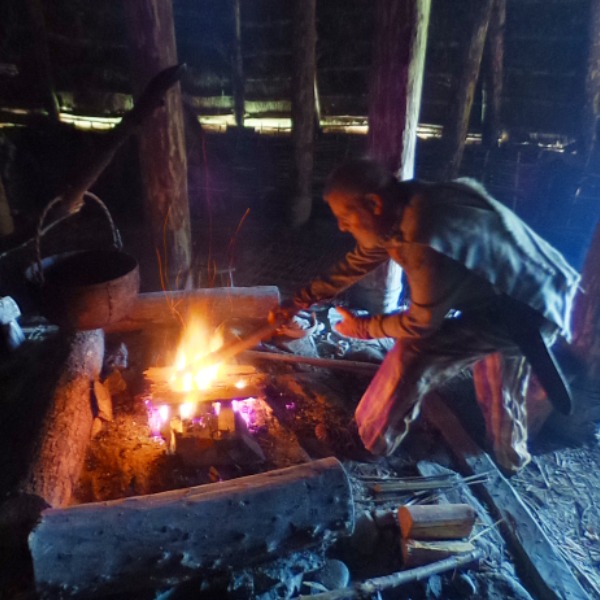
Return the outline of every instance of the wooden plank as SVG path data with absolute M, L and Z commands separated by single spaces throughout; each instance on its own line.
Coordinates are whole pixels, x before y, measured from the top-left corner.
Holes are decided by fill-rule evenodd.
M 440 396 L 431 393 L 423 404 L 423 416 L 444 438 L 453 454 L 463 475 L 487 474 L 487 481 L 473 488 L 482 498 L 503 520 L 499 527 L 522 569 L 521 575 L 535 588 L 536 596 L 539 600 L 591 600 L 576 578 L 566 562 L 539 526 L 535 518 L 505 477 L 500 472 L 490 457 L 474 442 L 463 428 L 455 414 L 450 410 Z

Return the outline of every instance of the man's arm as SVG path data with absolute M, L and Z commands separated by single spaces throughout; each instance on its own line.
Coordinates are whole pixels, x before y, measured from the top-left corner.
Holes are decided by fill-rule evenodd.
M 408 310 L 397 313 L 360 317 L 353 316 L 345 311 L 344 321 L 336 327 L 339 332 L 350 337 L 368 339 L 386 337 L 399 338 L 419 338 L 429 336 L 440 327 L 450 310 L 462 308 L 467 303 L 472 304 L 495 294 L 490 284 L 469 272 L 460 264 L 426 247 L 415 245 L 410 250 L 405 269 L 410 289 L 410 302 Z
M 389 253 L 383 248 L 368 249 L 358 246 L 348 254 L 324 275 L 314 279 L 306 286 L 297 291 L 294 297 L 294 301 L 297 305 L 307 307 L 315 303 L 331 299 L 362 278 L 389 259 Z

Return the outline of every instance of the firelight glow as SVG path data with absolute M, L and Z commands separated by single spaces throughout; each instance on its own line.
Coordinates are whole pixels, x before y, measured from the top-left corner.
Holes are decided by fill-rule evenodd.
M 205 365 L 202 361 L 207 354 L 220 348 L 223 344 L 222 336 L 214 335 L 210 336 L 202 320 L 196 317 L 191 319 L 183 333 L 169 379 L 169 384 L 174 391 L 189 392 L 208 389 L 219 378 L 221 364 Z
M 196 402 L 183 402 L 179 407 L 179 413 L 182 420 L 192 419 L 196 411 Z

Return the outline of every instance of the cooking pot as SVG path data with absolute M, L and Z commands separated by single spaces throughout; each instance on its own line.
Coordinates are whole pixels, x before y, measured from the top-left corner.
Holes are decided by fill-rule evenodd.
M 121 251 L 122 243 L 120 235 L 107 208 L 99 198 L 90 192 L 85 192 L 84 197 L 93 199 L 103 210 L 111 226 L 113 238 L 113 248 L 76 251 L 67 252 L 42 258 L 40 249 L 45 220 L 51 208 L 61 201 L 62 197 L 55 198 L 45 209 L 39 221 L 36 239 L 36 260 L 26 271 L 25 275 L 35 297 L 40 311 L 49 321 L 67 329 L 82 330 L 98 329 L 120 320 L 128 314 L 139 292 L 139 265 L 134 257 Z

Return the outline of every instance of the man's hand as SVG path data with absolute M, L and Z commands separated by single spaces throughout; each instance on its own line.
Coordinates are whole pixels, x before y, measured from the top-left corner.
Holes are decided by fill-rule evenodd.
M 359 317 L 347 309 L 340 307 L 336 307 L 336 311 L 341 315 L 343 320 L 338 323 L 334 326 L 335 331 L 344 336 L 359 339 L 371 339 L 368 329 L 370 317 Z
M 282 302 L 279 306 L 274 308 L 269 312 L 268 319 L 269 324 L 277 326 L 281 326 L 287 323 L 301 310 L 308 307 L 299 305 L 292 300 Z

